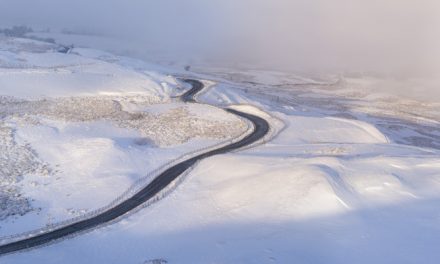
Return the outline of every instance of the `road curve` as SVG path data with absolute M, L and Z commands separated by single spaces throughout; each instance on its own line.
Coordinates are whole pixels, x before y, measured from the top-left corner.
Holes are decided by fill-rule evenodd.
M 247 119 L 254 124 L 254 128 L 253 132 L 237 142 L 206 152 L 177 164 L 163 172 L 145 187 L 128 199 L 123 201 L 114 207 L 93 217 L 62 227 L 49 232 L 0 246 L 0 256 L 11 253 L 44 245 L 55 241 L 67 236 L 83 231 L 91 229 L 112 221 L 138 207 L 152 198 L 176 179 L 197 162 L 201 160 L 215 155 L 222 154 L 247 146 L 263 138 L 269 132 L 269 125 L 267 121 L 257 116 L 231 109 L 224 109 L 228 112 Z M 182 80 L 192 85 L 192 89 L 181 96 L 181 100 L 185 102 L 196 102 L 195 95 L 201 91 L 204 87 L 203 83 L 197 80 L 189 79 Z

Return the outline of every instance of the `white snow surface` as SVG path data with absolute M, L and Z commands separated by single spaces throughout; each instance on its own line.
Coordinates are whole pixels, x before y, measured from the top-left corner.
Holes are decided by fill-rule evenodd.
M 327 76 L 321 78 L 292 76 L 277 73 L 257 71 L 238 75 L 231 70 L 204 72 L 196 76 L 210 77 L 220 83 L 201 95 L 199 100 L 221 106 L 235 104 L 235 108 L 265 117 L 271 116 L 283 121 L 285 127 L 276 126 L 278 134 L 267 143 L 244 151 L 213 157 L 202 161 L 171 194 L 158 202 L 117 223 L 50 246 L 1 258 L 2 263 L 90 263 L 152 263 L 163 260 L 172 263 L 437 263 L 440 255 L 437 249 L 440 240 L 439 211 L 440 175 L 439 112 L 436 104 L 417 102 L 375 94 L 367 97 L 360 95 L 358 90 L 350 88 L 350 82 L 342 84 Z M 97 200 L 110 197 L 112 193 L 103 193 L 102 188 L 120 183 L 120 177 L 110 178 L 107 174 L 129 174 L 139 163 L 131 158 L 150 153 L 137 147 L 121 158 L 120 149 L 124 141 L 90 137 L 83 138 L 75 145 L 79 150 L 85 147 L 90 148 L 90 152 L 73 151 L 71 142 L 54 135 L 50 140 L 56 147 L 39 152 L 43 158 L 63 153 L 80 168 L 92 168 L 90 173 L 66 186 L 54 184 L 60 193 L 78 195 L 92 188 L 100 196 Z M 20 132 L 21 136 L 54 133 L 30 128 Z M 111 132 L 119 138 L 131 137 L 133 131 L 118 129 Z M 73 124 L 64 128 L 66 138 L 77 134 L 79 129 Z M 47 201 L 55 215 L 58 204 L 68 203 L 62 199 L 58 201 Z M 167 157 L 177 156 L 182 148 L 168 148 Z M 169 111 L 168 107 L 146 106 L 153 112 Z M 89 135 L 104 124 L 98 123 L 89 126 Z M 104 164 L 112 164 L 108 171 L 96 166 L 98 161 Z M 85 182 L 96 177 L 105 179 L 99 184 Z M 43 148 L 43 143 L 35 143 L 35 149 Z M 35 190 L 35 196 L 43 191 Z
M 57 45 L 32 40 L 0 37 L 0 65 L 2 69 L 0 76 L 1 95 L 27 98 L 80 96 L 100 94 L 139 94 L 154 97 L 158 100 L 173 95 L 173 91 L 178 93 L 176 81 L 171 77 L 159 73 L 152 69 L 142 69 L 142 63 L 122 57 L 114 56 L 104 52 L 82 48 L 74 49 L 68 54 L 56 53 Z M 131 68 L 126 65 L 131 64 Z
M 184 92 L 174 78 L 157 72 L 149 68 L 142 68 L 142 63 L 128 58 L 118 57 L 98 51 L 83 49 L 66 54 L 56 52 L 57 46 L 31 40 L 6 38 L 0 41 L 0 54 L 6 54 L 0 66 L 0 147 L 3 153 L 0 157 L 0 195 L 1 209 L 0 236 L 6 236 L 34 230 L 78 216 L 107 205 L 141 179 L 148 176 L 146 182 L 153 179 L 149 173 L 173 160 L 191 152 L 229 140 L 246 132 L 246 124 L 231 114 L 217 108 L 200 104 L 184 104 L 170 97 Z M 22 65 L 13 65 L 13 56 L 18 57 Z M 83 62 L 87 62 L 87 70 L 81 67 Z M 70 69 L 78 67 L 83 69 L 78 72 Z M 83 73 L 97 81 L 91 82 Z

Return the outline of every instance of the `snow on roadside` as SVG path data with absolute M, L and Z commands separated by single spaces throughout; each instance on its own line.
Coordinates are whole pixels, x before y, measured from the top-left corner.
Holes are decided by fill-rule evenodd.
M 22 176 L 19 181 L 13 184 L 21 187 L 23 195 L 32 199 L 32 206 L 39 209 L 35 212 L 3 223 L 0 232 L 4 235 L 33 229 L 74 216 L 105 205 L 131 186 L 134 182 L 168 161 L 194 150 L 236 137 L 246 130 L 246 125 L 232 115 L 220 110 L 201 105 L 172 104 L 172 108 L 161 113 L 150 113 L 146 111 L 126 112 L 119 108 L 113 109 L 114 100 L 98 97 L 92 101 L 91 109 L 83 104 L 88 101 L 82 98 L 79 105 L 67 103 L 65 98 L 58 101 L 53 99 L 43 101 L 43 107 L 34 101 L 31 108 L 22 101 L 14 107 L 7 107 L 12 113 L 3 119 L 9 126 L 14 128 L 14 137 L 19 144 L 31 146 L 33 153 L 50 165 L 56 172 L 46 178 L 37 173 Z M 109 107 L 105 107 L 106 100 L 110 102 Z M 91 199 L 96 193 L 100 195 Z
M 67 263 L 86 261 L 102 263 L 114 261 L 140 263 L 149 259 L 163 259 L 171 263 L 236 263 L 242 261 L 248 263 L 274 262 L 283 263 L 295 262 L 334 263 L 349 262 L 364 263 L 415 262 L 434 263 L 438 256 L 435 247 L 439 241 L 436 222 L 437 194 L 439 190 L 438 156 L 421 151 L 384 144 L 304 144 L 296 146 L 278 143 L 276 139 L 270 144 L 240 153 L 218 156 L 202 161 L 175 191 L 159 202 L 118 223 L 61 243 L 19 255 L 4 257 L 5 263 L 23 263 L 30 258 L 37 262 L 55 263 L 55 257 L 62 253 Z M 381 151 L 386 152 L 386 156 L 376 154 Z
M 337 83 L 337 79 L 290 76 L 258 71 L 242 73 L 221 72 L 214 77 L 224 81 L 199 97 L 202 101 L 218 105 L 237 104 L 236 109 L 268 117 L 262 111 L 284 121 L 286 127 L 269 142 L 256 148 L 210 158 L 199 163 L 176 190 L 159 202 L 117 223 L 60 243 L 21 254 L 5 256 L 4 263 L 27 263 L 30 258 L 37 263 L 58 263 L 61 256 L 65 263 L 89 262 L 94 263 L 142 263 L 154 259 L 161 259 L 173 263 L 437 263 L 440 256 L 437 249 L 440 240 L 438 224 L 438 210 L 440 187 L 440 153 L 438 145 L 438 127 L 434 117 L 439 111 L 427 106 L 430 111 L 415 114 L 414 104 L 407 105 L 401 101 L 382 101 L 372 106 L 370 100 Z M 175 110 L 175 106 L 145 106 L 127 103 L 122 105 L 124 110 L 137 111 L 151 109 L 151 113 L 159 114 Z M 110 141 L 98 142 L 104 146 L 112 145 Z M 387 118 L 378 114 L 371 116 L 372 112 L 386 114 Z M 174 156 L 177 151 L 173 147 L 170 151 Z M 191 115 L 198 112 L 190 108 Z
M 0 126 L 0 147 L 4 154 L 0 159 L 2 165 L 0 195 L 2 205 L 0 215 L 0 236 L 10 235 L 35 229 L 80 215 L 108 204 L 125 191 L 135 182 L 157 168 L 186 153 L 236 137 L 247 129 L 246 124 L 231 114 L 213 107 L 181 103 L 171 98 L 183 91 L 174 78 L 160 73 L 137 61 L 89 49 L 79 49 L 65 54 L 57 52 L 57 45 L 22 39 L 5 38 L 0 40 Z

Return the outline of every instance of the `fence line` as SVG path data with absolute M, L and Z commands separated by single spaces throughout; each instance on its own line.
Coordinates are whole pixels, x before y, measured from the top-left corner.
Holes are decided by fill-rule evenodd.
M 168 169 L 186 160 L 201 154 L 232 144 L 241 140 L 254 131 L 254 126 L 252 122 L 244 118 L 237 116 L 239 118 L 247 124 L 247 130 L 238 136 L 238 137 L 221 142 L 215 145 L 202 148 L 186 153 L 179 157 L 170 161 L 156 169 L 150 172 L 145 176 L 138 180 L 133 184 L 127 190 L 105 206 L 99 208 L 73 218 L 68 219 L 60 222 L 49 224 L 41 228 L 12 235 L 0 237 L 0 245 L 11 243 L 23 239 L 32 237 L 64 227 L 83 220 L 89 219 L 113 208 L 124 201 L 130 198 L 145 187 L 159 175 Z M 148 200 L 147 204 L 140 206 L 143 208 L 151 204 Z M 149 200 L 151 200 L 155 203 L 157 195 Z M 159 191 L 158 195 L 162 193 Z M 174 183 L 170 185 L 176 184 Z
M 102 213 L 111 209 L 130 198 L 140 191 L 159 175 L 168 169 L 184 161 L 204 153 L 232 144 L 241 140 L 252 133 L 255 129 L 254 124 L 249 120 L 237 115 L 233 115 L 238 118 L 248 125 L 246 131 L 239 135 L 238 137 L 221 142 L 215 145 L 194 150 L 166 163 L 158 168 L 152 171 L 132 184 L 127 190 L 108 204 L 104 206 L 75 217 L 59 222 L 49 224 L 41 228 L 12 235 L 0 237 L 0 246 L 24 239 L 33 237 L 62 228 L 63 227 L 88 219 L 92 218 Z M 147 207 L 160 200 L 175 189 L 184 179 L 189 173 L 196 163 L 162 190 L 149 200 L 144 203 L 133 210 L 103 225 L 110 224 L 120 220 L 120 218 L 134 213 L 143 208 Z M 243 150 L 252 148 L 257 145 L 265 143 L 281 132 L 283 130 L 277 130 L 270 126 L 269 131 L 262 139 L 250 145 L 238 149 Z M 273 119 L 280 121 L 280 119 L 268 114 Z M 219 108 L 209 104 L 200 103 L 215 108 Z M 59 240 L 75 236 L 75 234 L 73 234 Z M 96 228 L 93 228 L 82 232 L 88 232 Z M 200 94 L 198 93 L 195 98 Z M 235 150 L 231 152 L 239 151 Z

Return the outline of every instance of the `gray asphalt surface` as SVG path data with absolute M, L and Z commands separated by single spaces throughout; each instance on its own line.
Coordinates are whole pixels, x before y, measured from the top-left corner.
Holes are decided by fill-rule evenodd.
M 229 112 L 247 119 L 253 123 L 255 127 L 254 131 L 238 142 L 204 153 L 184 161 L 166 170 L 158 176 L 144 188 L 130 198 L 122 202 L 116 206 L 98 215 L 43 234 L 21 240 L 0 246 L 0 255 L 2 255 L 48 244 L 65 237 L 79 232 L 91 229 L 112 221 L 138 207 L 152 198 L 197 162 L 201 160 L 215 155 L 222 154 L 247 146 L 263 138 L 269 132 L 269 125 L 267 121 L 257 116 L 230 109 L 224 109 Z M 203 83 L 197 80 L 187 79 L 184 81 L 192 85 L 192 89 L 181 96 L 182 101 L 187 102 L 195 102 L 194 96 L 204 88 Z

